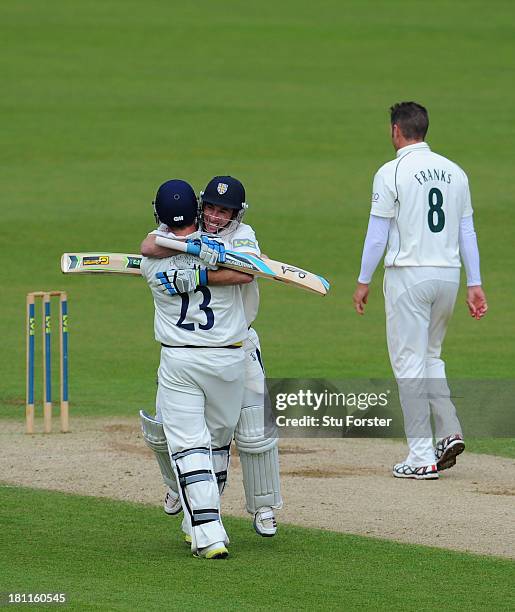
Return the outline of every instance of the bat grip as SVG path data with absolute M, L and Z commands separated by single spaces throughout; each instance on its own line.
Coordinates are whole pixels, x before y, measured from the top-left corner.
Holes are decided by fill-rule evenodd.
M 191 242 L 180 241 L 171 238 L 167 238 L 162 236 L 156 236 L 156 244 L 163 247 L 197 256 L 200 254 L 200 246 Z

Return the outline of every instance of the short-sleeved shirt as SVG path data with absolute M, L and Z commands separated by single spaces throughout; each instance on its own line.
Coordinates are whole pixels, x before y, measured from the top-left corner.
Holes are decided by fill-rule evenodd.
M 226 236 L 221 236 L 213 235 L 212 239 L 223 241 L 226 248 L 237 252 L 248 253 L 260 256 L 261 254 L 260 248 L 253 228 L 249 224 L 240 223 L 235 230 Z M 240 285 L 247 326 L 250 326 L 256 318 L 258 313 L 260 300 L 258 282 L 256 277 L 252 282 L 244 285 Z M 165 236 L 169 235 L 169 228 L 162 223 L 152 234 Z M 199 233 L 193 236 L 191 237 L 200 237 Z
M 181 253 L 171 257 L 160 259 L 143 257 L 141 265 L 141 270 L 151 289 L 154 301 L 155 311 L 154 327 L 156 341 L 172 346 L 191 346 L 220 347 L 232 345 L 245 340 L 248 334 L 241 290 L 238 285 L 199 287 L 192 293 L 171 295 L 162 291 L 154 282 L 156 273 L 176 269 L 188 269 L 200 264 L 199 258 Z M 173 233 L 157 231 L 153 233 L 174 237 Z
M 261 252 L 259 246 L 255 233 L 252 227 L 246 224 L 240 223 L 235 231 L 230 235 L 229 239 L 230 249 L 238 252 L 248 253 L 260 256 Z M 242 295 L 246 321 L 249 327 L 257 316 L 259 308 L 259 290 L 257 277 L 251 282 L 241 286 Z
M 427 143 L 421 142 L 398 149 L 397 158 L 382 166 L 374 176 L 371 215 L 391 218 L 385 266 L 421 266 L 460 267 L 459 244 L 459 231 L 461 219 L 473 214 L 467 175 L 459 166 L 450 160 L 431 151 Z

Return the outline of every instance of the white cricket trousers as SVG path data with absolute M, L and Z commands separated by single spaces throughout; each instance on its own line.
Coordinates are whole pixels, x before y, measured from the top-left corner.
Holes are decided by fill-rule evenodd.
M 450 399 L 450 391 L 447 385 L 444 362 L 441 358 L 442 345 L 453 310 L 459 285 L 460 269 L 437 267 L 386 267 L 384 286 L 388 350 L 393 371 L 399 387 L 399 391 L 409 452 L 406 463 L 415 467 L 435 464 L 435 460 L 431 422 L 432 414 L 435 428 L 435 436 L 437 440 L 461 431 L 455 408 Z
M 156 402 L 157 419 L 162 421 L 179 489 L 187 530 L 191 534 L 193 552 L 219 541 L 229 542 L 221 520 L 219 487 L 216 477 L 227 471 L 230 445 L 240 414 L 244 390 L 245 356 L 243 349 L 211 348 L 172 348 L 162 347 L 158 376 L 158 388 Z M 216 464 L 220 460 L 226 463 L 217 470 Z

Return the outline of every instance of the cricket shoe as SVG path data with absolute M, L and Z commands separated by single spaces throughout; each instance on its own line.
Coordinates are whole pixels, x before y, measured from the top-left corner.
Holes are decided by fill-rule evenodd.
M 212 544 L 204 548 L 197 550 L 194 554 L 195 557 L 209 559 L 224 559 L 228 557 L 228 551 L 224 543 L 220 541 Z
M 435 455 L 437 462 L 437 466 L 439 471 L 451 468 L 456 464 L 456 457 L 464 451 L 465 447 L 462 434 L 453 434 L 441 440 L 436 444 L 435 451 Z
M 413 467 L 405 463 L 398 463 L 393 468 L 393 476 L 397 478 L 405 478 L 427 480 L 438 479 L 439 477 L 438 470 L 436 464 L 425 466 Z
M 253 522 L 254 528 L 258 535 L 265 537 L 273 537 L 277 531 L 277 524 L 274 513 L 271 507 L 261 507 L 255 514 Z
M 165 513 L 170 516 L 176 515 L 180 513 L 182 509 L 182 504 L 179 495 L 172 490 L 172 489 L 168 487 L 164 500 L 163 508 Z

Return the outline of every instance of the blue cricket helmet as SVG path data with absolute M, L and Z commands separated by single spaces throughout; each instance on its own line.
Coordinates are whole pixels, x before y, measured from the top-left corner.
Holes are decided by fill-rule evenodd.
M 166 224 L 170 228 L 177 228 L 191 225 L 196 223 L 198 214 L 198 203 L 196 195 L 193 188 L 188 182 L 178 179 L 173 179 L 165 182 L 159 188 L 153 203 L 156 221 Z

